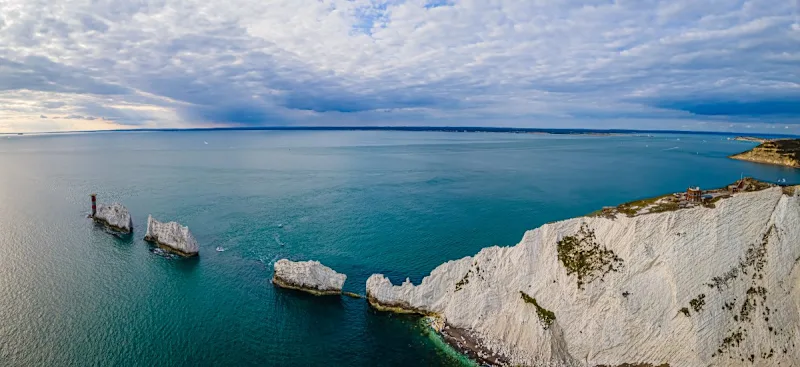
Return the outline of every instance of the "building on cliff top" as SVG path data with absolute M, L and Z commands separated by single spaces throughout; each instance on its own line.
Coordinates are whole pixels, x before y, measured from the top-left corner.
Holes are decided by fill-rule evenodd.
M 699 187 L 689 187 L 686 192 L 686 200 L 690 202 L 699 202 L 703 199 L 701 198 L 702 192 Z

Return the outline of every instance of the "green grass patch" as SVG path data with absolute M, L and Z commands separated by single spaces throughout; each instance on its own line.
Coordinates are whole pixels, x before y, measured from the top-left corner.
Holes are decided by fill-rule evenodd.
M 542 323 L 545 330 L 549 328 L 556 319 L 556 317 L 554 313 L 542 307 L 537 303 L 536 299 L 530 296 L 522 291 L 520 291 L 521 297 L 525 302 L 531 304 L 535 307 L 537 315 L 539 319 Z
M 637 214 L 638 211 L 648 206 L 653 204 L 660 199 L 665 198 L 673 194 L 667 194 L 656 197 L 644 199 L 639 200 L 621 204 L 617 206 L 618 212 L 625 214 L 631 217 Z
M 557 253 L 558 259 L 567 270 L 567 275 L 575 274 L 577 278 L 577 284 L 579 289 L 583 289 L 584 285 L 589 283 L 597 279 L 601 279 L 608 273 L 612 271 L 618 271 L 623 264 L 623 260 L 614 254 L 614 252 L 599 244 L 596 240 L 594 232 L 584 222 L 577 233 L 572 236 L 566 236 L 557 242 Z
M 690 300 L 690 305 L 695 312 L 700 312 L 705 304 L 705 294 L 700 294 L 699 296 L 694 299 Z

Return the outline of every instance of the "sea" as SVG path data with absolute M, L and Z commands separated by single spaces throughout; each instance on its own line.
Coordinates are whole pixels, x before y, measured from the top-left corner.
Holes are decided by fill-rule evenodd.
M 734 141 L 723 135 L 669 134 L 574 135 L 400 131 L 154 131 L 0 136 L 0 366 L 459 366 L 471 363 L 448 347 L 415 317 L 374 311 L 363 299 L 318 296 L 276 288 L 269 282 L 276 259 L 317 260 L 348 276 L 344 290 L 364 295 L 366 278 L 375 273 L 386 274 L 396 285 L 408 278 L 416 284 L 442 262 L 473 255 L 485 246 L 514 246 L 526 231 L 546 223 L 584 215 L 602 207 L 699 186 L 703 188 L 721 187 L 746 175 L 773 182 L 800 183 L 800 170 L 727 159 L 728 155 L 752 148 L 756 143 Z M 143 240 L 148 214 L 161 221 L 177 221 L 189 227 L 200 245 L 199 258 L 181 259 L 162 256 Z M 91 192 L 103 203 L 120 202 L 129 208 L 134 222 L 133 236 L 116 237 L 88 219 Z

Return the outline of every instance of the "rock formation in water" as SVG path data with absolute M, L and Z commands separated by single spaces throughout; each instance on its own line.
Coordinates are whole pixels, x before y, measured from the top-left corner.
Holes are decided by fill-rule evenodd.
M 786 166 L 800 168 L 800 139 L 783 139 L 779 140 L 766 141 L 754 148 L 748 151 L 730 156 L 730 158 L 760 163 Z
M 93 220 L 104 225 L 113 230 L 124 233 L 131 233 L 133 228 L 131 217 L 127 209 L 122 205 L 118 203 L 113 203 L 109 205 L 103 204 L 98 204 L 96 212 L 94 216 L 92 216 Z
M 301 290 L 317 295 L 338 295 L 342 293 L 342 288 L 347 276 L 339 273 L 317 261 L 305 261 L 295 262 L 285 259 L 281 259 L 274 263 L 274 274 L 272 282 L 277 286 L 285 288 Z
M 547 224 L 527 232 L 517 246 L 484 248 L 477 255 L 441 264 L 416 286 L 407 280 L 397 287 L 381 274 L 372 275 L 366 283 L 368 300 L 376 309 L 411 312 L 432 316 L 447 341 L 484 363 L 499 365 L 556 366 L 642 365 L 699 366 L 748 366 L 799 365 L 800 355 L 800 195 L 794 195 L 795 187 L 772 187 L 760 191 L 738 193 L 716 203 L 716 208 L 699 207 L 628 217 L 581 217 Z
M 198 244 L 187 226 L 182 226 L 176 222 L 169 222 L 163 223 L 156 220 L 149 214 L 148 219 L 147 231 L 144 240 L 154 242 L 164 249 L 186 257 L 198 255 L 199 249 Z

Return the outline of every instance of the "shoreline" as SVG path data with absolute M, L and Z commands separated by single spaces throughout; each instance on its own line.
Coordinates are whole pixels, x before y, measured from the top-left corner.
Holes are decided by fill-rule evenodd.
M 370 307 L 381 312 L 385 312 L 403 314 L 418 315 L 427 328 L 438 336 L 447 345 L 459 354 L 480 365 L 497 366 L 507 366 L 509 361 L 506 357 L 492 351 L 488 348 L 484 347 L 480 339 L 467 329 L 456 327 L 447 323 L 442 316 L 434 313 L 416 309 L 408 305 L 383 305 L 368 294 L 367 299 Z
M 437 332 L 448 345 L 466 357 L 482 366 L 486 365 L 491 366 L 506 366 L 510 363 L 507 358 L 499 354 L 493 352 L 487 348 L 483 347 L 479 339 L 475 337 L 472 333 L 465 329 L 455 327 L 443 322 L 444 326 Z M 429 326 L 435 331 L 436 330 L 433 326 Z
M 195 257 L 199 256 L 199 252 L 197 253 L 187 253 L 174 248 L 168 245 L 162 243 L 149 237 L 150 236 L 145 236 L 144 240 L 149 243 L 154 244 L 158 247 L 164 250 L 187 258 L 191 257 Z
M 109 223 L 105 220 L 103 219 L 99 219 L 96 217 L 90 215 L 90 217 L 96 225 L 101 225 L 108 229 L 109 229 L 122 235 L 130 235 L 134 232 L 131 230 L 129 231 L 119 227 L 113 225 Z
M 292 284 L 284 280 L 277 276 L 273 275 L 273 277 L 271 280 L 272 284 L 278 287 L 286 289 L 290 289 L 305 292 L 317 296 L 328 296 L 341 295 L 344 293 L 340 291 L 322 291 L 317 289 L 298 286 Z M 358 297 L 354 297 L 349 294 L 344 294 L 354 298 L 360 298 Z
M 755 147 L 746 151 L 735 154 L 729 155 L 728 158 L 742 161 L 794 168 L 800 168 L 800 139 L 774 139 L 764 141 Z M 754 141 L 752 137 L 747 141 Z

